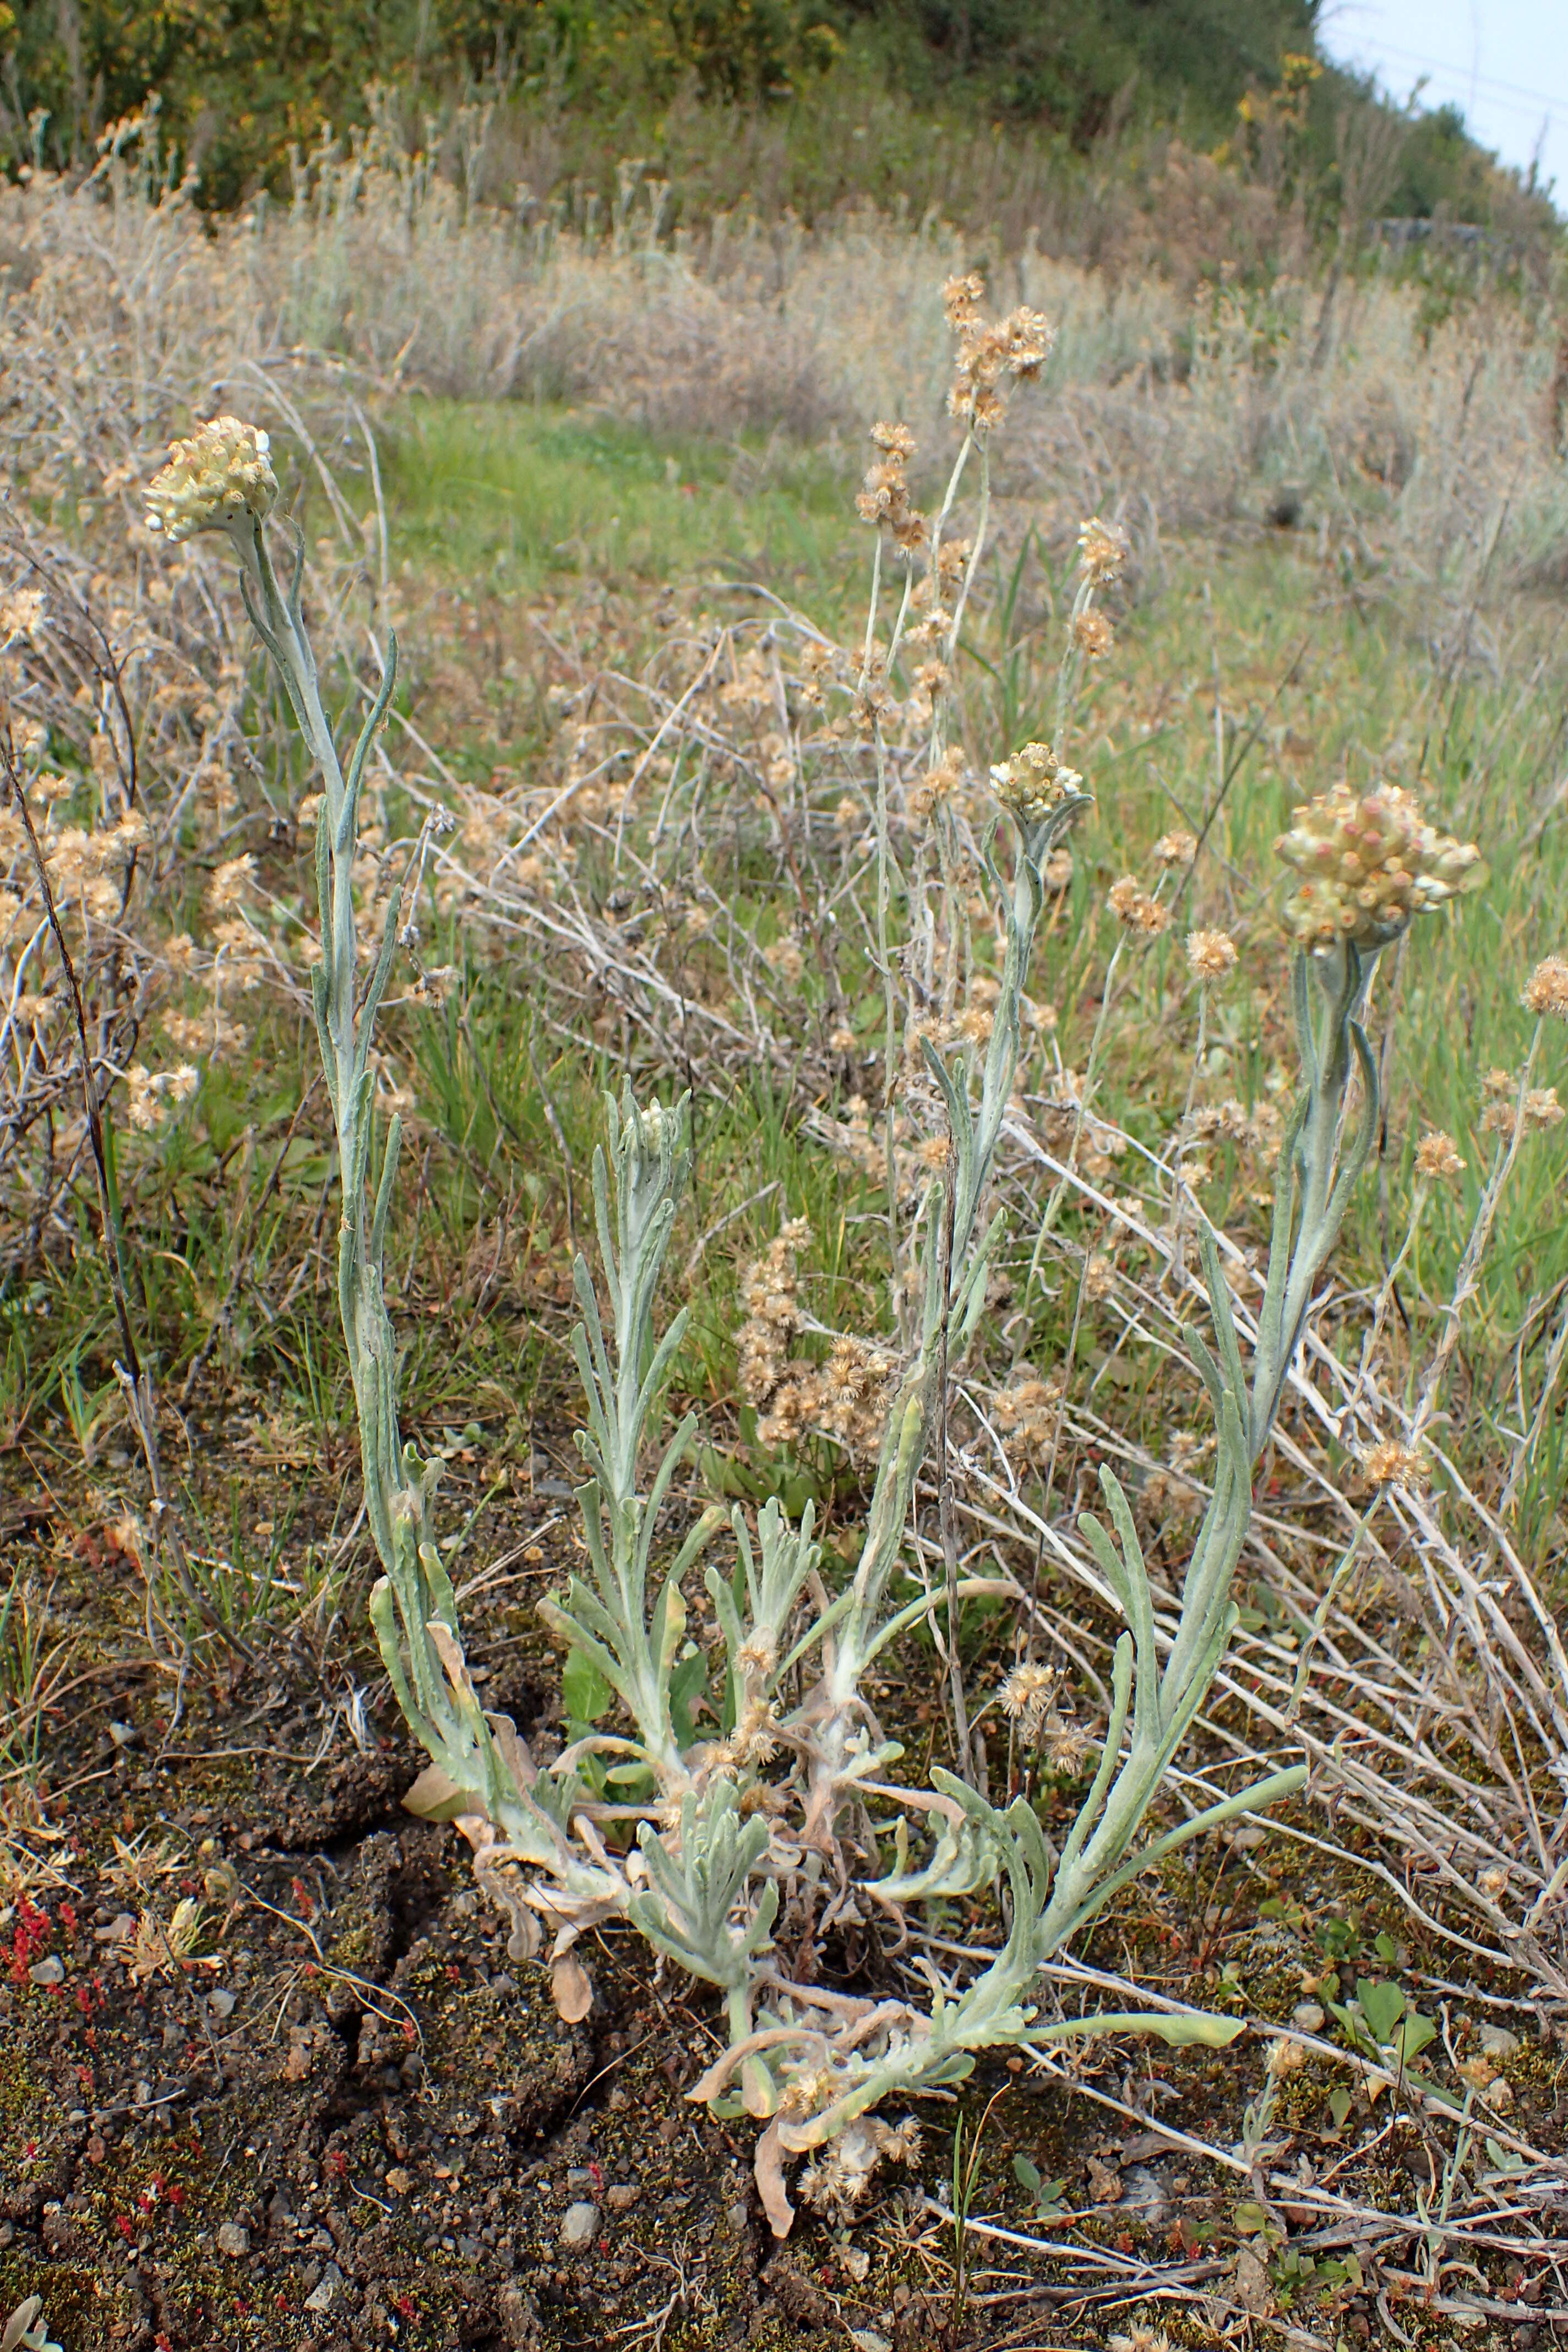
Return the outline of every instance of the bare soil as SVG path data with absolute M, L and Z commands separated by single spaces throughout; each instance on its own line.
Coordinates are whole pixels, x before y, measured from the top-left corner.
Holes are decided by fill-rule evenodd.
M 637 2352 L 858 2342 L 858 2352 L 1106 2342 L 1141 2314 L 1183 2344 L 1239 2338 L 1333 2346 L 1455 2340 L 1441 2296 L 1421 2287 L 1416 2200 L 1438 2194 L 1450 2138 L 1398 2122 L 1343 2069 L 1306 2068 L 1284 2085 L 1269 2166 L 1306 2164 L 1319 2190 L 1250 2216 L 1247 2181 L 1169 2133 L 1228 2152 L 1264 2080 L 1263 2046 L 1247 2040 L 1223 2053 L 1093 2044 L 1071 2083 L 997 2063 L 979 2071 L 962 2105 L 971 2136 L 990 2099 L 960 2283 L 950 2194 L 953 2105 L 927 2103 L 918 2175 L 888 2173 L 849 2228 L 802 2210 L 785 2248 L 773 2241 L 751 2183 L 751 2125 L 718 2123 L 685 2095 L 720 2038 L 703 1988 L 657 1974 L 636 1937 L 610 1932 L 587 1949 L 595 2005 L 579 2026 L 558 2020 L 545 1967 L 506 1958 L 504 1927 L 476 1892 L 457 1832 L 412 1819 L 400 1801 L 424 1761 L 390 1715 L 322 1749 L 321 1693 L 293 1663 L 262 1693 L 253 1668 L 228 1695 L 192 1689 L 171 1728 L 169 1686 L 131 1639 L 137 1596 L 101 1538 L 66 1544 L 42 1505 L 10 1517 L 11 1559 L 66 1555 L 55 1598 L 98 1610 L 118 1568 L 126 1643 L 66 1706 L 50 1738 L 51 1796 L 9 1835 L 32 1880 L 0 1915 L 0 2317 L 33 2292 L 64 2352 L 356 2352 L 394 2344 L 435 2352 L 623 2345 Z M 1297 1847 L 1252 1840 L 1130 1893 L 1087 1955 L 1153 1988 L 1225 2000 L 1226 1961 L 1252 2012 L 1287 2020 L 1323 1953 L 1313 1922 L 1352 1917 L 1371 1935 L 1374 1888 L 1304 1880 Z M 1418 1994 L 1464 2052 L 1488 2020 L 1513 2025 L 1509 2123 L 1542 2147 L 1561 2147 L 1568 2112 L 1552 2023 L 1490 1983 L 1466 1999 Z M 486 1698 L 535 1731 L 551 1715 L 552 1669 L 531 1635 L 532 1583 L 524 1601 L 502 1592 L 470 1621 L 471 1654 L 496 1658 Z M 1530 2347 L 1568 2330 L 1550 2267 L 1510 2263 L 1479 2242 L 1468 2290 L 1492 2306 L 1463 2340 Z M 1061 2188 L 1062 2219 L 1039 2222 L 1012 2168 L 1020 2153 Z M 1412 1986 L 1451 1965 L 1438 1953 L 1401 1950 Z M 170 1944 L 182 1900 L 202 1906 L 191 1948 Z M 160 1926 L 132 1967 L 128 1929 L 146 1913 Z M 1320 2274 L 1293 2287 L 1280 2265 L 1294 2245 Z M 1536 2196 L 1533 2224 L 1561 2246 L 1562 2218 Z M 543 1503 L 520 1506 L 516 1537 L 554 1517 Z M 1362 2285 L 1321 2272 L 1355 2252 Z M 1336 2084 L 1355 2095 L 1342 2124 L 1326 2106 Z

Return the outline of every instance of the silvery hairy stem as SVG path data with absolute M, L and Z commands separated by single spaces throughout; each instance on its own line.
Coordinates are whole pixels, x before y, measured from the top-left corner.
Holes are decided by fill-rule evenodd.
M 894 1394 L 883 1439 L 860 1557 L 851 1584 L 821 1622 L 832 1636 L 824 1643 L 823 1683 L 806 1705 L 813 1718 L 813 1767 L 816 1809 L 831 1804 L 835 1786 L 892 1759 L 897 1750 L 868 1747 L 859 1685 L 876 1654 L 929 1608 L 925 1596 L 886 1617 L 887 1589 L 901 1555 L 910 1504 L 936 1416 L 942 1380 L 973 1339 L 984 1303 L 987 1267 L 1001 1228 L 1001 1216 L 983 1217 L 986 1192 L 1016 1069 L 1022 996 L 1044 898 L 1043 868 L 1051 850 L 1088 801 L 1069 794 L 1042 820 L 1019 824 L 1018 853 L 1010 884 L 999 874 L 988 843 L 984 861 L 1005 909 L 1004 964 L 976 1104 L 971 1102 L 967 1067 L 956 1075 L 927 1041 L 925 1061 L 943 1097 L 952 1157 L 951 1198 L 941 1181 L 928 1186 L 918 1217 L 914 1246 L 922 1306 L 919 1340 Z
M 1266 1807 L 1295 1790 L 1306 1778 L 1300 1767 L 1274 1774 L 1134 1853 L 1133 1839 L 1216 1674 L 1237 1617 L 1229 1591 L 1250 1522 L 1252 1465 L 1268 1440 L 1311 1297 L 1375 1135 L 1379 1104 L 1375 1064 L 1358 1017 L 1370 966 L 1348 942 L 1321 957 L 1297 956 L 1293 978 L 1305 1086 L 1286 1138 L 1276 1188 L 1268 1269 L 1249 1380 L 1243 1363 L 1226 1286 L 1213 1238 L 1205 1234 L 1202 1251 L 1217 1346 L 1213 1351 L 1194 1330 L 1185 1336 L 1215 1409 L 1218 1447 L 1213 1489 L 1184 1577 L 1179 1621 L 1163 1669 L 1152 1592 L 1131 1509 L 1114 1474 L 1103 1468 L 1100 1478 L 1116 1537 L 1089 1514 L 1079 1523 L 1128 1625 L 1115 1650 L 1110 1711 L 1095 1779 L 1049 1875 L 1049 1891 L 1032 1929 L 1041 1958 L 1070 1938 L 1132 1875 L 1188 1838 L 1245 1809 Z M 1004 1817 L 952 1783 L 951 1792 L 975 1823 L 984 1822 L 1003 1851 L 1016 1854 L 1024 1820 L 1016 1804 Z M 1342 1153 L 1341 1131 L 1352 1068 L 1360 1071 L 1364 1102 L 1354 1135 Z
M 1296 955 L 1292 974 L 1293 1003 L 1305 1087 L 1291 1120 L 1279 1162 L 1267 1283 L 1255 1346 L 1248 1429 L 1253 1459 L 1262 1451 L 1276 1416 L 1290 1362 L 1302 1333 L 1316 1281 L 1330 1254 L 1377 1131 L 1380 1105 L 1377 1070 L 1360 1016 L 1375 959 L 1346 940 L 1325 953 Z M 1352 1069 L 1360 1069 L 1363 1098 L 1357 1129 L 1342 1154 L 1339 1137 Z
M 368 1063 L 375 1014 L 390 978 L 402 909 L 402 889 L 395 887 L 374 963 L 361 997 L 353 875 L 366 760 L 395 689 L 396 649 L 392 640 L 384 675 L 344 772 L 322 705 L 314 657 L 301 615 L 302 550 L 286 593 L 277 580 L 261 520 L 247 512 L 228 528 L 242 562 L 242 585 L 249 618 L 276 665 L 324 792 L 315 837 L 322 957 L 310 974 L 318 1038 L 336 1130 L 342 1196 L 338 1292 L 359 1423 L 366 1517 L 383 1569 L 368 1604 L 386 1672 L 408 1722 L 455 1793 L 503 1831 L 515 1853 L 545 1866 L 570 1868 L 582 1894 L 602 1877 L 574 1858 L 566 1834 L 573 1788 L 536 1778 L 509 1721 L 486 1717 L 467 1669 L 458 1633 L 455 1596 L 437 1540 L 432 1507 L 441 1465 L 423 1460 L 400 1434 L 395 1337 L 384 1297 L 384 1237 L 398 1157 L 402 1124 L 393 1116 L 372 1195 L 373 1075 Z

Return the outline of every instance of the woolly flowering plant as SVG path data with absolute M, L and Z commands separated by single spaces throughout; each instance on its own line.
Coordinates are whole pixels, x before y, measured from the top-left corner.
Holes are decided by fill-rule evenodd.
M 1378 1125 L 1377 1073 L 1362 1020 L 1375 956 L 1418 913 L 1461 886 L 1474 855 L 1428 829 L 1405 793 L 1332 794 L 1300 812 L 1280 854 L 1306 879 L 1289 919 L 1304 1086 L 1279 1158 L 1265 1293 L 1246 1361 L 1213 1238 L 1202 1238 L 1212 1333 L 1186 1335 L 1213 1414 L 1214 1471 L 1173 1626 L 1161 1627 L 1130 1502 L 1108 1466 L 1081 1536 L 1123 1621 L 1099 1734 L 1065 1722 L 1044 1669 L 1016 1667 L 1002 1703 L 1089 1780 L 1069 1827 L 1053 1845 L 1028 1802 L 991 1803 L 969 1748 L 952 1632 L 966 1597 L 1026 1603 L 1010 1576 L 961 1576 L 952 1549 L 944 1591 L 910 1565 L 915 1486 L 935 1448 L 944 1465 L 956 1374 L 980 1342 L 1004 1224 L 993 1181 L 1018 1066 L 1022 1009 L 1047 889 L 1087 793 L 1062 753 L 1078 664 L 1110 641 L 1090 621 L 1129 552 L 1119 530 L 1085 525 L 1054 741 L 1028 743 L 991 769 L 994 809 L 981 863 L 1003 952 L 988 1023 L 945 1042 L 920 1030 L 917 1055 L 942 1130 L 904 1171 L 889 1164 L 903 1309 L 876 1356 L 876 1461 L 854 1569 L 835 1590 L 811 1511 L 708 1507 L 679 1526 L 696 1419 L 661 1433 L 663 1394 L 688 1319 L 658 1314 L 664 1265 L 689 1177 L 688 1105 L 610 1097 L 592 1177 L 598 1269 L 576 1260 L 583 1566 L 543 1606 L 548 1623 L 610 1694 L 616 1717 L 543 1759 L 506 1716 L 485 1708 L 468 1667 L 434 1517 L 438 1467 L 405 1441 L 382 1266 L 401 1134 L 395 1117 L 376 1150 L 369 1053 L 403 919 L 395 889 L 374 951 L 363 958 L 352 880 L 367 753 L 393 692 L 395 650 L 346 765 L 340 762 L 301 614 L 302 557 L 284 589 L 268 547 L 276 484 L 264 438 L 223 417 L 176 447 L 149 501 L 168 536 L 221 529 L 237 550 L 247 605 L 321 776 L 315 856 L 321 938 L 313 995 L 342 1179 L 338 1294 L 359 1419 L 367 1519 L 383 1568 L 369 1606 L 391 1686 L 431 1760 L 413 1802 L 458 1822 L 519 1956 L 548 1948 L 558 2005 L 575 2018 L 594 1998 L 576 1945 L 598 1923 L 619 1918 L 721 2000 L 728 2042 L 691 2095 L 760 2126 L 756 2174 L 775 2231 L 791 2226 L 787 2166 L 804 2157 L 803 2192 L 833 2215 L 849 2210 L 881 2161 L 912 2162 L 920 2139 L 908 2104 L 963 2081 L 982 2052 L 1114 2031 L 1223 2044 L 1240 2024 L 1196 2012 L 1047 2018 L 1039 1972 L 1132 1877 L 1211 1830 L 1299 1789 L 1302 1769 L 1276 1770 L 1168 1830 L 1150 1832 L 1150 1810 L 1219 1672 L 1237 1614 L 1230 1589 L 1250 1522 L 1252 1467 L 1268 1438 L 1310 1302 Z M 948 291 L 959 347 L 953 408 L 967 428 L 945 506 L 928 526 L 909 492 L 907 435 L 884 426 L 862 510 L 922 580 L 906 588 L 891 646 L 874 660 L 869 633 L 859 690 L 869 755 L 881 762 L 878 696 L 904 629 L 949 667 L 981 538 L 955 559 L 942 531 L 961 467 L 1000 422 L 1009 388 L 1045 364 L 1049 332 L 1031 313 L 985 327 L 974 282 Z M 813 1942 L 878 1915 L 901 1933 L 930 1906 L 998 1891 L 1005 1935 L 971 1977 L 879 1998 L 835 1989 L 780 1962 L 775 1932 Z M 914 1787 L 871 1699 L 872 1669 L 946 1604 L 957 1769 Z M 699 1571 L 721 1636 L 715 1703 L 707 1657 L 687 1635 Z M 1207 986 L 1235 961 L 1224 934 L 1194 933 L 1193 971 Z M 788 1302 L 751 1352 L 778 1391 Z M 879 938 L 890 941 L 897 885 L 881 836 Z M 930 776 L 955 773 L 934 686 Z M 826 1373 L 810 1410 L 832 1411 L 847 1379 Z M 850 1382 L 861 1412 L 869 1355 Z M 787 1228 L 771 1284 L 786 1282 Z

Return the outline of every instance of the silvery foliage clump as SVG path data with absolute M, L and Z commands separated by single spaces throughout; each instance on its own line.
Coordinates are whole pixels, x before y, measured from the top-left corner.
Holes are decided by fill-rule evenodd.
M 1164 1658 L 1131 1508 L 1110 1468 L 1100 1473 L 1108 1519 L 1079 1522 L 1127 1625 L 1115 1648 L 1110 1713 L 1091 1783 L 1058 1853 L 1022 1797 L 1003 1809 L 940 1768 L 923 1792 L 889 1781 L 903 1749 L 881 1731 L 864 1685 L 879 1655 L 938 1604 L 904 1564 L 911 1506 L 950 1378 L 977 1337 L 1004 1221 L 987 1203 L 1017 1060 L 1020 1006 L 1043 903 L 1045 862 L 1085 802 L 1067 770 L 1059 791 L 1013 795 L 1011 877 L 988 842 L 984 860 L 1005 933 L 1001 987 L 984 1056 L 924 1048 L 951 1131 L 951 1167 L 925 1188 L 910 1245 L 919 1319 L 890 1402 L 858 1564 L 841 1591 L 828 1589 L 809 1505 L 795 1524 L 769 1501 L 751 1528 L 741 1507 L 704 1511 L 669 1554 L 666 1528 L 696 1423 L 683 1418 L 643 1473 L 686 1310 L 658 1329 L 658 1288 L 689 1169 L 687 1108 L 609 1099 L 593 1179 L 601 1281 L 577 1258 L 574 1350 L 586 1405 L 581 1508 L 587 1564 L 543 1613 L 621 1703 L 623 1729 L 590 1732 L 544 1762 L 506 1716 L 484 1709 L 468 1669 L 433 1516 L 438 1470 L 401 1436 L 394 1333 L 384 1298 L 384 1244 L 400 1143 L 395 1117 L 375 1163 L 369 1052 L 403 917 L 397 891 L 363 986 L 351 880 L 367 755 L 393 691 L 395 649 L 344 771 L 325 714 L 300 610 L 301 562 L 286 591 L 274 572 L 264 526 L 276 489 L 256 436 L 225 430 L 179 472 L 165 529 L 225 528 L 239 553 L 247 603 L 323 782 L 316 860 L 323 951 L 312 984 L 342 1180 L 338 1291 L 361 1430 L 366 1513 L 383 1570 L 369 1603 L 384 1665 L 404 1713 L 432 1761 L 414 1801 L 460 1823 L 481 1885 L 510 1915 L 515 1956 L 549 1947 L 562 2013 L 584 2015 L 593 1993 L 572 1946 L 595 1923 L 625 1917 L 665 1960 L 722 1991 L 730 2043 L 692 2095 L 760 2121 L 757 2176 L 775 2231 L 790 2227 L 785 2159 L 823 2150 L 852 2189 L 882 2155 L 910 2158 L 918 2134 L 880 2120 L 878 2108 L 962 2082 L 983 2050 L 1119 2030 L 1223 2043 L 1240 2024 L 1192 2013 L 1043 2020 L 1036 2000 L 1038 1971 L 1133 1876 L 1212 1828 L 1295 1791 L 1303 1770 L 1276 1771 L 1161 1836 L 1140 1836 L 1154 1797 L 1214 1680 L 1237 1615 L 1230 1588 L 1248 1528 L 1252 1466 L 1268 1438 L 1314 1288 L 1377 1129 L 1377 1072 L 1359 1018 L 1374 956 L 1349 937 L 1296 961 L 1296 1003 L 1306 1083 L 1279 1164 L 1268 1274 L 1248 1371 L 1213 1239 L 1202 1249 L 1215 1341 L 1187 1334 L 1215 1417 L 1216 1472 Z M 787 1981 L 775 1965 L 771 1936 L 780 1914 L 808 1909 L 819 1937 L 868 1897 L 898 1914 L 998 1884 L 1005 1889 L 1006 1938 L 982 1973 L 924 2007 Z M 702 1569 L 725 1650 L 721 1736 L 694 1737 L 690 1699 L 708 1665 L 687 1638 L 686 1581 L 727 1529 L 734 1564 Z M 879 1871 L 875 1806 L 893 1809 L 894 1870 Z M 1341 1138 L 1351 1076 L 1359 1068 L 1363 1100 L 1353 1134 Z M 908 1867 L 910 1820 L 930 1848 L 920 1868 Z M 959 1580 L 955 1595 L 999 1590 L 996 1580 Z

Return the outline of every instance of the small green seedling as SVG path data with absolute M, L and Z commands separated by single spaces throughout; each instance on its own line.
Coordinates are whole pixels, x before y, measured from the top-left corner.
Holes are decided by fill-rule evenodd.
M 1061 2218 L 1066 2209 L 1065 2202 L 1066 2179 L 1060 2178 L 1047 2182 L 1043 2180 L 1039 2169 L 1030 2158 L 1019 2152 L 1013 2159 L 1014 2175 L 1033 2201 L 1034 2210 L 1031 2218 L 1037 2224 L 1054 2222 Z
M 1359 1979 L 1354 1998 L 1349 2001 L 1326 2004 L 1354 2048 L 1377 2063 L 1402 2074 L 1437 2033 L 1436 2023 L 1408 2004 L 1404 1990 L 1385 1979 Z

